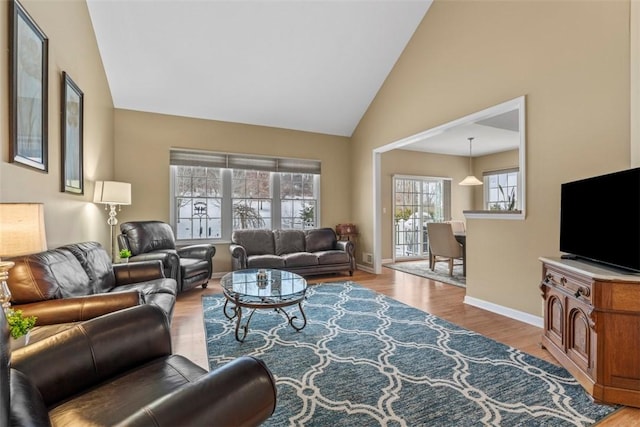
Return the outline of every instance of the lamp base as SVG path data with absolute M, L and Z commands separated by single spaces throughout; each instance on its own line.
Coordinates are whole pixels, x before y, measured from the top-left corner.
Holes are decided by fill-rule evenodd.
M 9 270 L 16 264 L 11 261 L 0 261 L 0 303 L 2 307 L 5 311 L 9 308 L 11 304 L 11 300 L 12 296 L 6 281 L 9 277 Z

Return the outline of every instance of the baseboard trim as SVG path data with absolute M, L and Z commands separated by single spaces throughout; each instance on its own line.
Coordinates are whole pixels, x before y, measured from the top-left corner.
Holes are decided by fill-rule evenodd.
M 537 327 L 542 328 L 544 323 L 542 317 L 532 315 L 528 313 L 513 309 L 476 298 L 465 296 L 463 302 L 469 305 L 484 309 L 488 311 L 508 317 Z
M 360 264 L 356 264 L 357 271 L 358 270 L 359 270 L 374 274 L 375 273 L 372 266 L 367 266 Z

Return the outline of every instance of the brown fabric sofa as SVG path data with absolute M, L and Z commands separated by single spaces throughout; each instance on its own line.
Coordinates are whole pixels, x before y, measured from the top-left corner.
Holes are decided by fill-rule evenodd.
M 232 233 L 232 243 L 230 247 L 232 258 L 232 269 L 237 270 L 251 268 L 269 268 L 285 270 L 304 275 L 335 273 L 346 271 L 351 275 L 355 269 L 354 244 L 350 241 L 338 241 L 334 230 L 330 228 L 321 228 L 306 230 L 237 230 Z
M 257 426 L 270 417 L 276 406 L 276 390 L 274 378 L 261 360 L 246 356 L 234 360 L 214 371 L 209 372 L 182 356 L 171 354 L 170 329 L 166 317 L 156 306 L 144 305 L 122 310 L 82 322 L 63 332 L 11 352 L 6 318 L 0 309 L 0 426 L 125 426 L 182 427 L 215 425 L 220 426 Z
M 37 326 L 68 323 L 91 319 L 97 316 L 141 304 L 149 304 L 161 307 L 170 323 L 177 294 L 177 284 L 175 280 L 164 276 L 162 265 L 160 261 L 120 264 L 112 264 L 109 255 L 98 242 L 86 242 L 68 245 L 38 253 L 11 258 L 15 265 L 10 271 L 7 283 L 12 294 L 12 307 L 23 311 L 24 315 L 37 316 Z

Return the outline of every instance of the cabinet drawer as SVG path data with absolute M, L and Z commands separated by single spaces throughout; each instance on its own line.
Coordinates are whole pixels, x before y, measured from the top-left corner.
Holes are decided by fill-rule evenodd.
M 588 277 L 582 276 L 575 274 L 571 274 L 565 271 L 558 270 L 552 266 L 544 265 L 543 283 L 547 285 L 563 291 L 572 296 L 586 303 L 592 304 L 592 280 Z

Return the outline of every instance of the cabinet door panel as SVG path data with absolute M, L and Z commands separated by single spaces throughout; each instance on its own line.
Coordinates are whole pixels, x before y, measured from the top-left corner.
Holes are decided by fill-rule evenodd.
M 555 345 L 564 350 L 564 342 L 563 338 L 564 334 L 564 296 L 552 288 L 548 288 L 547 293 L 547 297 L 545 309 L 546 313 L 545 320 L 545 334 Z
M 567 331 L 566 336 L 567 354 L 572 361 L 583 370 L 591 375 L 593 366 L 593 359 L 595 355 L 595 331 L 592 329 L 589 317 L 590 309 L 589 307 L 572 300 L 567 300 Z

